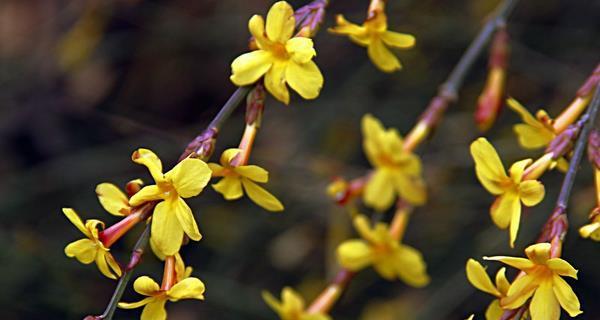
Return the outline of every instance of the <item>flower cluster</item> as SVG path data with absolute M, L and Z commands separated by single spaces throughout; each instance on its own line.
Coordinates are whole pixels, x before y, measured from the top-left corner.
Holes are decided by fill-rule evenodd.
M 483 267 L 477 261 L 470 259 L 467 264 L 467 274 L 469 281 L 477 288 L 495 296 L 499 299 L 493 301 L 486 313 L 486 319 L 500 319 L 504 310 L 516 309 L 522 306 L 531 298 L 529 309 L 532 320 L 556 320 L 560 318 L 560 312 L 561 306 L 572 318 L 582 313 L 579 300 L 569 285 L 562 277 L 566 276 L 577 279 L 577 271 L 565 260 L 558 258 L 551 258 L 551 243 L 539 243 L 527 247 L 525 251 L 527 258 L 503 256 L 484 257 L 485 260 L 499 261 L 514 268 L 519 269 L 521 273 L 511 285 L 504 276 L 504 267 L 499 271 L 496 278 L 497 285 L 493 286 Z

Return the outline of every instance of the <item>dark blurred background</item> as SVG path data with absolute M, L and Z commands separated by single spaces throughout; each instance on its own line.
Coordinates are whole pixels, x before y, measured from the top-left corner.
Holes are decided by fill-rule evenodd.
M 247 50 L 247 21 L 253 13 L 265 15 L 272 2 L 255 0 L 169 1 L 117 0 L 108 1 L 2 0 L 0 4 L 0 308 L 3 319 L 81 319 L 84 315 L 102 313 L 116 283 L 102 276 L 94 265 L 85 266 L 63 255 L 65 244 L 82 237 L 60 212 L 63 206 L 75 207 L 84 219 L 99 218 L 110 224 L 118 220 L 102 211 L 94 195 L 95 184 L 106 181 L 121 184 L 137 177 L 149 178 L 145 169 L 129 161 L 130 153 L 139 146 L 154 149 L 169 167 L 174 163 L 189 140 L 203 129 L 235 88 L 229 81 L 231 60 Z M 345 212 L 328 199 L 324 191 L 332 176 L 358 177 L 369 167 L 361 148 L 360 117 L 369 111 L 406 134 L 498 0 L 443 1 L 439 0 L 389 1 L 389 29 L 416 35 L 417 47 L 398 53 L 405 69 L 392 75 L 379 72 L 370 62 L 364 49 L 326 31 L 337 12 L 356 22 L 363 21 L 368 1 L 332 1 L 323 28 L 316 38 L 317 62 L 326 80 L 319 99 L 306 102 L 295 94 L 288 108 L 270 98 L 251 160 L 272 172 L 268 187 L 287 207 L 283 214 L 266 213 L 246 199 L 228 203 L 210 188 L 190 202 L 205 239 L 184 247 L 183 256 L 207 286 L 205 302 L 189 301 L 168 304 L 169 319 L 276 319 L 259 295 L 264 288 L 278 296 L 282 286 L 292 285 L 311 301 L 337 269 L 332 253 L 341 240 L 354 235 Z M 414 213 L 404 242 L 423 251 L 433 282 L 424 289 L 414 289 L 400 282 L 383 281 L 370 269 L 359 274 L 332 313 L 334 319 L 463 319 L 474 311 L 480 320 L 492 296 L 474 290 L 465 279 L 464 268 L 467 258 L 499 254 L 521 255 L 525 246 L 533 241 L 552 208 L 562 176 L 554 172 L 544 177 L 548 193 L 542 204 L 525 212 L 516 250 L 508 249 L 508 232 L 494 228 L 487 212 L 493 198 L 477 183 L 467 145 L 479 135 L 472 120 L 476 100 L 485 80 L 487 58 L 480 59 L 466 81 L 458 103 L 453 105 L 433 138 L 420 148 L 429 187 L 429 203 Z M 569 103 L 577 89 L 598 62 L 600 50 L 600 2 L 592 0 L 522 0 L 508 23 L 512 41 L 508 93 L 533 110 L 544 107 L 554 116 Z M 595 201 L 591 172 L 586 163 L 581 171 L 570 207 L 571 227 L 564 250 L 564 257 L 580 270 L 578 281 L 570 281 L 582 303 L 583 319 L 600 319 L 597 295 L 600 290 L 600 244 L 578 238 L 576 229 L 583 224 Z M 539 154 L 520 150 L 511 129 L 518 117 L 505 111 L 487 137 L 498 147 L 505 162 Z M 223 149 L 237 145 L 243 128 L 242 107 L 223 128 L 214 160 Z M 163 264 L 148 254 L 135 274 L 147 274 L 160 281 Z M 118 258 L 125 260 L 141 229 L 136 229 L 113 248 Z M 139 311 L 117 311 L 116 319 L 139 318 Z M 127 302 L 141 299 L 130 287 L 123 298 Z M 306 2 L 291 1 L 295 9 Z M 493 271 L 500 266 L 486 262 Z

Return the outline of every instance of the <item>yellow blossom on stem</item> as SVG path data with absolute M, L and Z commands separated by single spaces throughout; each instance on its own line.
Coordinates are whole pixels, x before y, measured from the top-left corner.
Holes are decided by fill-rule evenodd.
M 252 201 L 267 210 L 272 211 L 281 211 L 285 208 L 278 199 L 256 183 L 264 183 L 268 182 L 268 172 L 264 169 L 255 165 L 245 165 L 233 166 L 232 163 L 242 150 L 240 149 L 231 148 L 224 151 L 220 159 L 221 164 L 211 163 L 208 164 L 214 177 L 223 177 L 218 183 L 211 185 L 215 190 L 223 195 L 226 200 L 233 200 L 241 198 L 245 192 Z
M 413 47 L 415 43 L 415 39 L 412 35 L 400 33 L 388 30 L 387 21 L 387 17 L 383 11 L 378 11 L 375 15 L 366 20 L 362 25 L 356 25 L 346 20 L 343 15 L 337 15 L 336 20 L 337 26 L 328 30 L 331 32 L 340 35 L 346 35 L 354 42 L 359 45 L 367 48 L 368 55 L 373 63 L 381 70 L 385 72 L 393 72 L 402 68 L 400 62 L 388 48 L 388 46 L 396 48 L 405 49 Z
M 526 167 L 532 162 L 531 159 L 522 160 L 515 163 L 510 167 L 509 172 L 510 176 L 507 175 L 504 167 L 494 147 L 484 138 L 479 138 L 471 144 L 471 154 L 475 162 L 475 168 L 477 176 L 484 188 L 497 197 L 490 209 L 491 218 L 500 229 L 505 229 L 510 227 L 510 244 L 513 248 L 517 236 L 522 208 L 521 203 L 526 206 L 534 206 L 543 200 L 545 192 L 544 186 L 537 180 L 523 180 L 523 174 Z
M 162 174 L 162 164 L 159 158 L 150 150 L 140 148 L 132 154 L 132 160 L 147 167 L 156 184 L 146 186 L 130 198 L 130 205 L 136 206 L 149 201 L 160 201 L 155 207 L 152 218 L 151 237 L 157 250 L 166 256 L 173 255 L 178 252 L 181 245 L 184 233 L 191 239 L 197 241 L 202 238 L 191 210 L 183 199 L 198 195 L 210 180 L 211 172 L 207 164 L 199 159 L 187 158 L 178 163 L 175 167 L 166 173 Z
M 323 77 L 319 69 L 312 59 L 316 54 L 312 39 L 300 36 L 292 37 L 295 26 L 294 10 L 286 1 L 279 1 L 272 5 L 267 15 L 266 24 L 262 16 L 254 15 L 249 21 L 249 30 L 255 40 L 258 50 L 243 54 L 235 59 L 231 65 L 232 70 L 231 81 L 238 86 L 250 85 L 258 80 L 264 75 L 264 83 L 267 90 L 277 99 L 286 104 L 289 104 L 289 94 L 286 84 L 296 91 L 299 95 L 306 99 L 313 99 L 317 97 L 323 85 Z
M 95 262 L 99 270 L 108 278 L 115 279 L 121 276 L 122 272 L 120 267 L 110 252 L 109 248 L 100 241 L 98 226 L 104 229 L 104 223 L 95 219 L 86 220 L 85 225 L 74 210 L 70 208 L 63 208 L 63 212 L 68 219 L 88 238 L 82 239 L 72 242 L 65 247 L 65 254 L 69 257 L 74 257 L 83 264 L 88 264 Z
M 309 314 L 305 309 L 305 303 L 302 297 L 291 288 L 286 286 L 282 291 L 281 296 L 281 302 L 276 299 L 272 294 L 264 290 L 262 294 L 264 301 L 277 313 L 281 320 L 328 320 L 332 319 L 328 315 L 321 313 L 313 313 Z
M 593 219 L 592 217 L 591 222 L 583 226 L 579 230 L 580 236 L 584 238 L 589 238 L 595 241 L 600 241 L 600 208 L 596 207 L 592 213 Z
M 570 286 L 561 276 L 566 276 L 577 279 L 577 270 L 566 261 L 559 258 L 551 258 L 551 243 L 538 243 L 525 248 L 526 258 L 502 256 L 484 257 L 484 259 L 498 261 L 523 271 L 525 274 L 517 278 L 510 287 L 506 297 L 501 298 L 501 306 L 506 309 L 515 309 L 521 307 L 529 298 L 533 297 L 530 304 L 529 309 L 532 320 L 559 320 L 561 306 L 572 318 L 582 313 L 580 309 L 580 302 Z
M 363 239 L 353 239 L 345 241 L 337 247 L 337 258 L 340 265 L 352 271 L 357 271 L 372 265 L 379 275 L 388 280 L 393 280 L 398 278 L 410 285 L 416 287 L 423 287 L 429 283 L 429 277 L 426 272 L 426 265 L 420 252 L 409 246 L 402 244 L 391 236 L 388 225 L 384 223 L 377 223 L 374 228 L 370 228 L 368 219 L 363 215 L 358 215 L 353 222 L 356 230 Z
M 492 282 L 485 269 L 480 263 L 473 259 L 468 259 L 466 266 L 466 272 L 468 280 L 473 286 L 482 291 L 490 294 L 496 297 L 498 299 L 493 300 L 488 307 L 485 314 L 487 320 L 496 320 L 500 319 L 503 313 L 503 310 L 500 305 L 500 299 L 507 296 L 510 284 L 506 277 L 505 273 L 506 269 L 502 268 L 497 272 L 495 280 L 495 286 Z
M 421 163 L 419 157 L 413 153 L 405 151 L 403 147 L 403 141 L 399 133 L 394 129 L 385 129 L 379 120 L 368 114 L 362 118 L 363 146 L 366 155 L 374 170 L 365 187 L 363 199 L 366 204 L 380 211 L 388 209 L 394 202 L 396 194 L 414 205 L 423 204 L 426 200 L 425 184 L 421 176 Z
M 204 296 L 205 286 L 203 282 L 197 278 L 191 277 L 186 277 L 180 280 L 170 288 L 166 290 L 161 289 L 158 284 L 148 276 L 142 276 L 137 278 L 134 284 L 134 290 L 140 294 L 148 297 L 137 302 L 131 303 L 119 302 L 118 307 L 126 309 L 130 309 L 144 307 L 141 316 L 141 320 L 163 320 L 167 319 L 167 313 L 165 307 L 167 301 L 175 302 L 182 299 L 193 299 L 204 300 Z
M 556 133 L 552 125 L 552 120 L 545 110 L 540 110 L 537 112 L 535 117 L 522 105 L 516 100 L 510 97 L 507 101 L 508 106 L 514 111 L 519 114 L 522 119 L 523 123 L 514 125 L 514 130 L 522 147 L 529 149 L 535 149 L 545 147 L 556 137 Z

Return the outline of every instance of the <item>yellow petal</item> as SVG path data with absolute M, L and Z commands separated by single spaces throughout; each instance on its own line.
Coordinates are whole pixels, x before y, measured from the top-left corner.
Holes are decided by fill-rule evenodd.
M 379 244 L 379 239 L 373 230 L 371 229 L 369 220 L 365 215 L 359 214 L 353 219 L 353 223 L 354 227 L 360 236 L 364 239 L 374 244 Z
M 226 200 L 233 200 L 238 199 L 243 196 L 243 192 L 242 187 L 241 178 L 236 176 L 226 176 L 217 183 L 212 185 L 213 189 L 218 192 L 221 193 Z
M 274 196 L 266 190 L 255 183 L 245 178 L 242 178 L 241 181 L 244 189 L 249 198 L 258 205 L 269 211 L 275 212 L 284 210 L 282 203 Z
M 510 221 L 510 228 L 509 232 L 510 244 L 511 248 L 514 248 L 514 246 L 517 236 L 520 224 L 521 211 L 521 207 L 519 202 L 518 205 L 513 208 L 512 211 Z
M 265 37 L 265 29 L 264 20 L 262 16 L 258 15 L 253 15 L 249 21 L 248 26 L 250 32 L 254 38 L 258 47 L 261 49 L 267 49 L 273 43 Z
M 521 210 L 521 206 L 518 195 L 512 192 L 509 192 L 500 196 L 499 196 L 490 208 L 490 214 L 492 219 L 497 226 L 501 229 L 505 229 L 508 227 L 515 212 L 519 212 L 519 215 Z
M 214 163 L 207 163 L 208 166 L 212 172 L 212 177 L 217 177 L 222 176 L 226 173 L 224 172 L 225 168 L 224 167 L 218 164 Z
M 268 182 L 268 172 L 264 169 L 258 166 L 254 165 L 247 165 L 243 166 L 239 166 L 234 168 L 235 172 L 247 178 L 256 182 L 264 183 Z
M 493 256 L 491 257 L 485 257 L 482 259 L 486 260 L 499 261 L 503 263 L 518 269 L 522 270 L 526 270 L 531 268 L 535 265 L 530 260 L 523 258 L 518 257 L 500 256 Z
M 165 174 L 165 178 L 171 181 L 180 197 L 187 198 L 198 195 L 208 183 L 211 177 L 212 172 L 206 163 L 200 159 L 192 158 L 187 158 L 178 163 L 175 167 Z
M 183 230 L 191 240 L 198 241 L 202 238 L 200 233 L 196 222 L 192 212 L 188 205 L 183 199 L 178 197 L 172 201 L 172 202 L 168 200 L 164 202 L 170 202 L 171 211 L 177 218 Z
M 309 314 L 303 313 L 300 317 L 300 319 L 298 320 L 331 320 L 331 316 L 330 318 L 328 315 L 317 313 L 319 314 Z
M 72 208 L 63 208 L 62 210 L 64 215 L 68 218 L 71 223 L 85 235 L 88 237 L 92 236 L 88 229 L 85 226 L 82 220 Z
M 546 261 L 546 265 L 553 271 L 557 274 L 563 276 L 567 276 L 572 278 L 577 279 L 577 274 L 578 272 L 571 264 L 564 260 L 559 258 L 553 258 Z
M 159 260 L 164 261 L 166 257 L 165 256 L 158 248 L 157 244 L 156 246 L 156 241 L 154 237 L 150 237 L 149 242 L 152 252 L 154 253 Z
M 152 151 L 148 149 L 141 148 L 133 152 L 131 159 L 136 163 L 141 164 L 147 167 L 149 171 L 153 178 L 157 183 L 164 180 L 162 172 L 162 164 L 160 160 L 156 154 Z
M 381 70 L 385 72 L 392 72 L 401 69 L 401 65 L 399 61 L 387 47 L 383 43 L 380 39 L 375 39 L 370 42 L 368 46 L 368 54 L 372 62 Z
M 391 31 L 384 31 L 380 36 L 384 43 L 389 46 L 400 48 L 410 48 L 414 46 L 415 42 L 415 37 L 409 34 L 405 34 Z
M 468 259 L 466 266 L 466 274 L 469 281 L 474 287 L 480 290 L 500 298 L 501 294 L 497 288 L 493 285 L 491 280 L 484 268 L 480 263 L 473 259 Z
M 127 309 L 131 309 L 138 308 L 145 305 L 149 303 L 155 299 L 154 297 L 147 297 L 140 301 L 132 303 L 120 302 L 118 303 L 118 307 L 120 308 Z
M 139 276 L 135 281 L 133 285 L 135 291 L 140 294 L 147 296 L 151 296 L 157 293 L 160 289 L 159 285 L 152 279 L 150 277 L 146 276 Z
M 230 164 L 234 159 L 242 150 L 243 149 L 235 148 L 230 148 L 225 150 L 222 154 L 220 158 L 220 163 L 224 166 L 229 168 Z
M 65 252 L 66 256 L 70 257 L 74 257 L 80 262 L 84 264 L 90 264 L 95 260 L 98 248 L 95 243 L 95 242 L 89 239 L 81 239 L 76 241 L 72 242 L 65 247 Z
M 515 309 L 521 306 L 531 297 L 538 286 L 535 282 L 535 278 L 531 276 L 526 275 L 519 278 L 514 281 L 510 287 L 508 292 L 507 297 L 501 299 L 501 306 L 506 309 Z
M 103 252 L 103 253 L 107 263 L 108 263 L 109 268 L 113 271 L 110 272 L 114 274 L 118 277 L 122 277 L 122 271 L 118 263 L 111 253 L 107 251 Z
M 600 233 L 600 222 L 594 222 L 589 224 L 585 225 L 579 229 L 580 236 L 584 238 L 587 238 L 597 233 Z
M 182 280 L 173 286 L 167 293 L 170 301 L 176 301 L 180 299 L 194 299 L 203 300 L 204 298 L 203 294 L 205 290 L 205 286 L 203 282 L 197 278 L 190 277 Z
M 166 299 L 162 298 L 156 298 L 147 303 L 142 312 L 140 319 L 143 320 L 167 320 L 167 314 L 165 308 Z
M 104 252 L 103 252 L 99 250 L 96 255 L 95 260 L 97 266 L 101 273 L 107 277 L 111 279 L 115 279 L 117 278 L 112 272 L 110 269 L 106 260 Z
M 507 105 L 521 117 L 523 122 L 531 126 L 542 126 L 542 125 L 528 110 L 515 99 L 513 98 L 508 98 L 507 101 Z
M 503 165 L 494 147 L 484 138 L 479 138 L 473 142 L 470 147 L 471 154 L 474 160 L 477 177 L 484 187 L 491 193 L 495 195 L 498 195 L 506 191 L 503 185 L 508 178 Z
M 286 50 L 290 56 L 293 61 L 299 64 L 303 64 L 308 62 L 316 55 L 316 51 L 313 47 L 313 43 L 312 39 L 303 37 L 294 37 L 286 42 Z
M 305 99 L 314 99 L 318 96 L 323 85 L 324 79 L 317 65 L 312 61 L 308 61 L 305 63 L 300 64 L 290 61 L 285 72 L 285 78 L 290 87 Z
M 424 181 L 419 177 L 406 175 L 403 171 L 397 172 L 394 173 L 392 180 L 397 192 L 406 200 L 411 204 L 416 205 L 423 205 L 426 201 L 426 189 Z
M 519 196 L 524 205 L 528 206 L 532 206 L 536 205 L 543 200 L 545 193 L 545 189 L 541 182 L 534 180 L 529 180 L 519 183 Z
M 426 265 L 421 253 L 417 250 L 407 245 L 401 245 L 400 249 L 396 251 L 393 258 L 397 274 L 398 274 L 399 278 L 409 285 L 416 287 L 422 287 L 428 284 L 430 279 L 426 271 Z
M 550 143 L 554 136 L 551 132 L 545 129 L 540 128 L 531 126 L 526 124 L 517 124 L 512 128 L 517 135 L 519 143 L 523 148 L 530 149 L 538 149 L 544 147 Z
M 365 241 L 356 239 L 355 239 L 345 241 L 338 246 L 337 251 L 337 258 L 340 265 L 348 269 L 353 271 L 357 271 L 362 269 L 368 266 L 372 263 L 372 259 L 371 248 Z
M 393 177 L 387 169 L 376 169 L 370 178 L 365 187 L 363 198 L 366 205 L 370 206 L 379 211 L 383 211 L 389 208 L 393 204 L 394 198 L 394 190 Z
M 262 297 L 263 299 L 267 304 L 272 309 L 278 314 L 279 314 L 283 311 L 281 303 L 269 292 L 264 290 L 262 292 Z
M 131 197 L 129 201 L 131 206 L 137 206 L 149 201 L 158 200 L 162 199 L 162 192 L 157 185 L 150 185 L 144 187 L 139 191 Z
M 102 183 L 97 186 L 95 191 L 98 197 L 99 201 L 105 210 L 113 215 L 118 216 L 122 216 L 126 215 L 130 213 L 129 199 L 118 187 L 113 184 L 109 183 Z
M 367 114 L 362 117 L 361 123 L 361 127 L 363 136 L 363 147 L 368 158 L 370 163 L 375 166 L 380 152 L 380 137 L 385 130 L 381 122 L 370 114 Z
M 538 244 L 531 245 L 524 250 L 528 258 L 534 263 L 538 265 L 545 265 L 550 258 L 551 244 L 549 243 L 536 243 Z
M 168 256 L 173 255 L 178 252 L 182 243 L 184 231 L 178 219 L 172 211 L 168 201 L 164 201 L 157 204 L 153 213 L 151 229 L 151 237 L 154 238 L 156 247 L 163 255 Z
M 273 63 L 273 56 L 269 51 L 261 50 L 256 50 L 240 55 L 234 60 L 231 65 L 232 74 L 229 79 L 236 85 L 239 86 L 249 85 L 254 83 L 264 75 L 271 67 Z
M 266 30 L 267 36 L 270 40 L 279 42 L 280 43 L 285 43 L 289 39 L 290 39 L 294 31 L 295 25 L 295 21 L 293 8 L 285 1 L 279 1 L 272 5 L 267 15 L 266 22 Z
M 387 280 L 392 281 L 398 278 L 396 264 L 393 258 L 392 259 L 393 255 L 390 255 L 383 258 L 383 259 L 379 258 L 373 262 L 373 267 L 378 274 L 383 278 Z
M 304 309 L 304 301 L 302 297 L 298 294 L 290 287 L 284 287 L 281 294 L 282 302 L 284 309 L 288 309 L 285 311 L 295 314 L 301 313 Z
M 509 174 L 514 183 L 517 184 L 521 182 L 524 170 L 532 161 L 531 159 L 525 159 L 516 162 L 512 165 L 511 166 L 509 170 Z
M 264 79 L 264 83 L 267 90 L 278 100 L 285 104 L 289 104 L 289 92 L 286 86 L 285 77 L 285 70 L 287 66 L 287 62 L 275 62 L 269 70 L 265 75 Z
M 503 267 L 498 270 L 498 271 L 495 278 L 496 286 L 500 293 L 504 296 L 506 296 L 508 291 L 510 287 L 510 283 L 506 277 L 506 269 L 507 268 Z
M 490 304 L 486 310 L 485 316 L 487 320 L 500 320 L 504 312 L 500 305 L 500 301 L 498 299 L 494 299 Z
M 344 16 L 339 13 L 336 17 L 336 23 L 337 25 L 333 28 L 329 29 L 328 31 L 335 34 L 348 35 L 353 35 L 363 37 L 366 33 L 366 28 L 350 22 L 346 20 Z
M 556 298 L 550 281 L 544 281 L 538 288 L 535 292 L 531 301 L 530 308 L 529 308 L 532 320 L 559 320 L 560 316 L 560 306 Z
M 580 309 L 580 303 L 577 296 L 567 282 L 558 275 L 553 275 L 553 284 L 552 288 L 555 295 L 562 308 L 569 313 L 570 317 L 575 317 L 583 312 Z

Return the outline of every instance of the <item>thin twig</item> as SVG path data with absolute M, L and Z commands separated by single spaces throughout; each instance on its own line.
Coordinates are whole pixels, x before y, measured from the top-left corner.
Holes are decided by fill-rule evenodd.
M 110 301 L 102 315 L 98 316 L 88 316 L 83 319 L 85 320 L 111 320 L 119 302 L 126 288 L 135 267 L 140 261 L 146 247 L 150 234 L 150 223 L 148 223 L 133 248 L 129 262 L 122 276 L 119 280 Z

